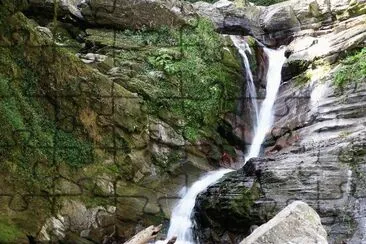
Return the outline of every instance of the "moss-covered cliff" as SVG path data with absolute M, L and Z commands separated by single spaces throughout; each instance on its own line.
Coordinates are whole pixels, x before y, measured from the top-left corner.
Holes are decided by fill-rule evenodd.
M 235 100 L 225 99 L 238 96 L 240 90 L 241 70 L 238 56 L 234 50 L 225 48 L 227 40 L 214 32 L 210 22 L 200 18 L 184 27 L 131 30 L 94 28 L 74 21 L 52 18 L 27 10 L 28 19 L 21 11 L 28 8 L 25 2 L 2 1 L 0 5 L 0 117 L 1 121 L 0 160 L 1 189 L 0 194 L 0 243 L 26 243 L 28 239 L 50 240 L 67 239 L 79 242 L 80 234 L 87 239 L 100 242 L 115 230 L 120 239 L 127 238 L 133 234 L 138 223 L 144 225 L 160 223 L 166 219 L 178 190 L 191 181 L 202 171 L 217 166 L 222 150 L 234 152 L 233 148 L 218 134 L 217 129 L 224 114 L 235 109 Z M 42 23 L 42 27 L 31 17 Z

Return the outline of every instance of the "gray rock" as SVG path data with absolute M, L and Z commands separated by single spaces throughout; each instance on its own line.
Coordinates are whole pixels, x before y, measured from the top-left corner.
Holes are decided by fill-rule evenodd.
M 101 242 L 103 235 L 95 235 L 95 233 L 101 233 L 110 226 L 115 225 L 115 206 L 109 206 L 105 207 L 99 206 L 91 208 L 87 208 L 82 202 L 74 200 L 65 200 L 59 214 L 55 217 L 51 217 L 47 219 L 37 237 L 37 240 L 42 241 L 53 241 L 73 239 L 78 236 L 92 240 L 96 242 Z M 70 233 L 77 234 L 76 236 L 70 234 Z M 80 239 L 77 243 L 78 243 L 82 240 Z
M 229 33 L 236 33 L 241 34 L 252 35 L 260 39 L 264 35 L 264 31 L 260 25 L 259 18 L 260 20 L 260 14 L 263 8 L 255 6 L 248 6 L 244 8 L 237 9 L 233 3 L 226 0 L 222 0 L 212 4 L 204 2 L 197 2 L 193 4 L 195 11 L 201 16 L 211 19 L 216 26 L 217 30 Z
M 106 0 L 89 0 L 86 5 L 83 6 L 82 13 L 86 20 L 89 24 L 108 26 L 125 29 L 125 28 L 134 29 L 142 29 L 140 28 L 154 29 L 165 26 L 181 26 L 186 24 L 192 11 L 189 4 L 185 4 L 177 0 L 169 0 L 165 1 L 159 0 L 139 0 L 135 1 L 125 0 L 120 1 Z
M 88 64 L 91 63 L 100 62 L 104 62 L 108 56 L 99 54 L 92 53 L 88 53 L 86 54 L 77 54 L 77 55 L 83 62 Z
M 319 215 L 310 207 L 306 203 L 299 201 L 295 201 L 281 211 L 272 219 L 254 230 L 253 233 L 243 240 L 240 244 L 305 244 L 303 243 L 312 244 L 327 244 L 327 234 L 321 223 Z
M 59 215 L 56 217 L 52 217 L 46 220 L 45 224 L 44 224 L 39 233 L 37 237 L 37 240 L 44 242 L 52 241 L 56 241 L 64 239 L 66 227 L 65 226 L 65 220 L 63 216 Z
M 248 6 L 244 8 L 236 8 L 234 4 L 211 4 L 199 2 L 193 5 L 196 10 L 200 15 L 210 18 L 221 32 L 253 35 L 255 37 L 266 45 L 277 47 L 281 45 L 291 43 L 290 47 L 292 52 L 297 54 L 292 58 L 312 59 L 319 57 L 326 56 L 346 50 L 352 46 L 359 44 L 365 40 L 364 29 L 360 25 L 360 19 L 364 19 L 366 1 L 331 0 L 333 1 L 319 0 L 291 0 L 265 7 L 257 6 Z M 309 36 L 314 38 L 310 43 L 311 49 L 302 46 L 303 38 L 308 38 Z M 218 3 L 226 3 L 224 0 Z M 349 33 L 346 31 L 352 27 Z
M 333 87 L 333 76 L 334 70 L 326 70 L 321 78 L 303 87 L 299 87 L 290 82 L 282 86 L 275 106 L 277 118 L 272 133 L 268 135 L 267 142 L 266 158 L 251 159 L 243 169 L 229 174 L 223 179 L 200 195 L 197 200 L 196 216 L 202 231 L 197 232 L 201 240 L 213 239 L 214 233 L 217 237 L 215 243 L 220 243 L 220 239 L 226 232 L 233 233 L 237 236 L 244 236 L 249 234 L 250 225 L 257 224 L 263 224 L 277 212 L 294 200 L 301 200 L 307 203 L 317 211 L 329 235 L 329 242 L 344 241 L 352 243 L 365 243 L 365 229 L 366 215 L 364 207 L 366 158 L 366 119 L 365 115 L 366 101 L 366 83 L 350 84 L 341 92 Z M 256 183 L 258 192 L 251 190 Z M 237 227 L 242 226 L 241 232 Z
M 53 35 L 50 29 L 45 27 L 38 26 L 35 28 L 36 30 L 40 35 L 46 39 L 53 39 Z
M 57 5 L 58 14 L 61 15 L 65 15 L 69 14 L 80 19 L 83 19 L 83 17 L 80 10 L 80 5 L 85 1 L 83 0 L 57 0 L 58 6 Z M 29 5 L 31 9 L 35 10 L 43 15 L 51 14 L 52 15 L 53 14 L 54 4 L 55 0 L 29 0 Z

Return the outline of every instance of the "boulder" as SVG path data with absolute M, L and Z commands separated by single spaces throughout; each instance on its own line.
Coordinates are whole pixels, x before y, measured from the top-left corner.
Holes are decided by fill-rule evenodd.
M 70 239 L 70 233 L 80 233 L 80 237 L 86 238 L 100 243 L 103 239 L 103 234 L 95 234 L 99 232 L 103 233 L 103 230 L 114 224 L 115 220 L 114 213 L 116 208 L 112 206 L 105 207 L 99 206 L 92 208 L 87 208 L 84 204 L 79 201 L 71 200 L 65 200 L 59 214 L 55 217 L 51 217 L 47 219 L 37 237 L 37 241 L 57 241 L 66 239 Z
M 211 19 L 215 25 L 218 31 L 226 33 L 231 33 L 245 35 L 250 35 L 254 36 L 258 38 L 264 35 L 264 33 L 259 21 L 261 10 L 262 12 L 262 7 L 252 6 L 247 6 L 244 8 L 236 8 L 235 3 L 225 0 L 221 0 L 213 4 L 211 4 L 204 2 L 197 2 L 193 4 L 193 7 L 198 14 L 203 17 Z
M 286 243 L 297 244 L 301 244 L 305 243 L 310 244 L 327 244 L 327 234 L 324 228 L 321 224 L 320 216 L 310 206 L 303 202 L 299 201 L 295 201 L 289 205 L 275 216 L 274 218 L 254 230 L 253 233 L 243 240 L 240 244 L 282 244 Z
M 80 11 L 80 5 L 84 2 L 86 1 L 83 0 L 56 0 L 57 4 L 57 10 L 59 15 L 61 16 L 70 15 L 79 19 L 83 18 Z M 33 11 L 34 11 L 38 14 L 49 16 L 53 16 L 54 12 L 54 5 L 55 1 L 53 0 L 29 0 L 29 6 L 32 12 Z
M 81 11 L 87 22 L 94 25 L 101 25 L 124 29 L 139 29 L 144 28 L 151 29 L 155 29 L 166 26 L 177 27 L 187 24 L 190 15 L 192 10 L 189 5 L 176 0 L 170 0 L 166 1 L 158 0 L 139 0 L 135 1 L 125 0 L 120 1 L 106 0 L 90 0 L 83 7 Z

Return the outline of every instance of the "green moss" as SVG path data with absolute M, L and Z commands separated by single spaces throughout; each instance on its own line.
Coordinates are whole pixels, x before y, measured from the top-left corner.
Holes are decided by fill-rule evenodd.
M 342 88 L 348 84 L 352 82 L 352 83 L 365 82 L 366 72 L 366 48 L 364 48 L 360 51 L 358 51 L 350 53 L 341 63 L 342 65 L 335 74 L 334 81 L 334 85 L 338 88 Z
M 307 84 L 311 79 L 311 74 L 307 72 L 305 72 L 299 75 L 294 78 L 295 80 L 295 85 L 298 86 L 303 86 Z
M 22 13 L 16 13 L 8 16 L 6 25 L 0 25 L 0 29 L 6 31 L 0 33 L 0 43 L 5 40 L 10 43 L 18 43 L 18 45 L 0 47 L 0 66 L 0 118 L 2 122 L 0 128 L 2 135 L 0 146 L 0 173 L 9 176 L 5 179 L 9 185 L 28 192 L 36 192 L 41 189 L 47 191 L 52 188 L 52 179 L 57 173 L 55 169 L 62 163 L 72 168 L 82 167 L 94 162 L 93 145 L 81 126 L 72 128 L 76 123 L 63 118 L 73 115 L 72 100 L 59 101 L 55 104 L 53 88 L 57 84 L 58 88 L 63 87 L 58 93 L 67 89 L 68 95 L 77 89 L 78 82 L 70 76 L 83 77 L 89 76 L 92 80 L 91 72 L 84 68 L 81 62 L 65 48 L 56 48 L 52 46 L 37 48 L 38 44 L 53 43 L 37 34 L 32 23 Z M 16 37 L 18 33 L 27 33 L 28 38 Z M 42 96 L 44 91 L 48 92 L 48 96 Z M 70 114 L 60 114 L 68 110 Z M 28 45 L 34 45 L 31 49 Z M 83 97 L 79 96 L 81 102 Z
M 250 208 L 252 207 L 254 203 L 260 196 L 260 188 L 258 183 L 254 183 L 252 187 L 250 188 L 246 188 L 244 189 L 239 197 L 234 199 L 231 203 L 232 209 L 241 216 L 249 217 L 250 212 Z
M 0 219 L 0 243 L 16 243 L 16 240 L 20 237 L 24 236 L 24 235 L 19 228 L 15 225 L 9 222 L 4 220 L 5 219 Z

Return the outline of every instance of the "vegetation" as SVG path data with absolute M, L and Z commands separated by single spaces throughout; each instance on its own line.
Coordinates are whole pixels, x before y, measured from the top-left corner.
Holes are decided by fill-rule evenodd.
M 210 21 L 201 19 L 195 27 L 184 29 L 183 31 L 163 28 L 154 32 L 144 31 L 125 31 L 117 35 L 119 40 L 130 40 L 123 43 L 129 43 L 132 39 L 134 44 L 140 46 L 139 51 L 123 51 L 118 55 L 122 68 L 134 64 L 140 68 L 134 68 L 129 73 L 139 73 L 133 79 L 129 78 L 123 84 L 146 98 L 149 111 L 161 117 L 168 115 L 182 122 L 183 133 L 187 139 L 194 141 L 200 137 L 201 130 L 208 127 L 215 128 L 217 123 L 217 118 L 226 111 L 233 110 L 234 100 L 229 101 L 223 98 L 237 97 L 239 90 L 238 83 L 240 69 L 240 65 L 233 52 L 224 49 L 224 39 L 214 31 L 214 27 Z
M 92 150 L 91 143 L 75 136 L 73 133 L 65 131 L 61 126 L 54 121 L 54 114 L 50 114 L 53 109 L 52 105 L 46 99 L 38 97 L 32 94 L 33 85 L 40 81 L 40 77 L 24 60 L 22 48 L 3 48 L 2 51 L 3 56 L 0 60 L 0 65 L 6 69 L 13 69 L 17 74 L 18 78 L 2 75 L 0 75 L 0 85 L 2 98 L 0 101 L 0 118 L 2 122 L 0 126 L 0 130 L 3 131 L 2 137 L 1 160 L 6 161 L 13 162 L 18 164 L 17 172 L 23 175 L 29 177 L 29 183 L 37 179 L 30 173 L 33 167 L 32 163 L 47 161 L 52 165 L 56 162 L 62 162 L 77 167 L 91 162 L 90 156 Z
M 207 138 L 213 138 L 219 115 L 234 108 L 235 100 L 228 101 L 223 98 L 237 97 L 240 72 L 240 63 L 234 53 L 224 48 L 225 40 L 216 33 L 209 21 L 201 20 L 194 26 L 182 30 L 162 28 L 154 31 L 141 30 L 137 31 L 126 30 L 117 34 L 116 45 L 107 30 L 96 35 L 90 35 L 98 38 L 88 41 L 96 43 L 96 52 L 108 52 L 108 45 L 113 46 L 113 64 L 107 62 L 95 64 L 92 68 L 84 64 L 66 47 L 55 45 L 54 41 L 73 45 L 71 38 L 61 25 L 50 25 L 55 40 L 50 39 L 46 29 L 35 28 L 37 24 L 28 19 L 20 12 L 13 13 L 0 6 L 0 113 L 2 137 L 0 141 L 0 176 L 0 183 L 9 191 L 16 191 L 19 197 L 13 201 L 25 212 L 9 214 L 11 221 L 0 223 L 0 242 L 12 241 L 9 236 L 14 236 L 14 243 L 27 236 L 15 232 L 17 227 L 25 233 L 35 234 L 48 216 L 57 212 L 62 199 L 55 199 L 54 195 L 76 189 L 80 178 L 96 179 L 102 176 L 132 181 L 140 168 L 139 161 L 130 155 L 133 146 L 143 147 L 147 142 L 148 116 L 165 119 L 188 139 L 195 141 L 203 135 Z M 184 156 L 179 150 L 174 148 L 171 153 L 147 159 L 166 172 Z M 106 190 L 84 181 L 83 195 L 79 199 L 90 207 L 103 203 L 102 199 L 88 199 L 98 193 L 105 194 Z M 101 73 L 111 70 L 111 66 L 121 68 L 125 80 L 117 76 L 114 83 Z M 112 102 L 107 98 L 113 83 L 118 99 Z M 36 199 L 22 199 L 25 194 L 41 196 Z M 108 111 L 111 106 L 120 110 L 112 116 Z M 7 209 L 9 203 L 4 201 L 0 206 Z M 110 128 L 116 124 L 116 132 Z M 95 70 L 99 64 L 103 69 Z M 124 99 L 131 96 L 137 99 Z M 101 116 L 102 111 L 108 115 Z
M 360 51 L 357 51 L 352 53 L 341 62 L 342 63 L 342 67 L 337 71 L 335 75 L 334 84 L 339 88 L 341 88 L 351 82 L 355 82 L 356 83 L 365 81 L 366 73 L 366 48 L 364 48 Z
M 15 242 L 19 236 L 23 235 L 23 234 L 19 229 L 18 227 L 13 224 L 8 223 L 8 222 L 3 219 L 1 219 L 0 222 L 0 242 L 3 243 L 15 243 Z
M 298 86 L 302 86 L 308 83 L 311 79 L 311 74 L 309 72 L 305 72 L 299 75 L 294 78 L 295 80 L 295 85 Z
M 233 103 L 228 102 L 224 98 L 235 97 L 239 89 L 235 80 L 235 74 L 231 74 L 228 68 L 223 65 L 222 55 L 223 49 L 223 44 L 219 35 L 214 30 L 211 22 L 202 19 L 198 24 L 196 28 L 183 31 L 182 36 L 182 41 L 180 45 L 181 53 L 181 57 L 175 57 L 166 53 L 157 53 L 150 62 L 153 67 L 162 70 L 170 81 L 175 81 L 179 92 L 179 101 L 170 104 L 171 111 L 178 116 L 185 119 L 185 133 L 187 138 L 191 139 L 195 139 L 198 129 L 205 125 L 211 126 L 215 124 L 219 115 L 228 110 L 233 109 Z M 162 102 L 168 103 L 172 100 L 163 100 Z M 164 85 L 162 83 L 157 85 Z
M 68 106 L 63 102 L 55 100 L 50 92 L 47 97 L 41 93 L 50 88 L 56 79 L 68 81 L 65 75 L 76 67 L 72 58 L 68 58 L 66 50 L 53 48 L 45 39 L 35 33 L 33 23 L 28 20 L 20 13 L 7 16 L 3 14 L 0 18 L 0 54 L 0 113 L 2 137 L 0 141 L 0 175 L 7 175 L 2 184 L 13 186 L 19 191 L 24 191 L 28 193 L 43 191 L 49 192 L 53 185 L 54 178 L 57 174 L 57 168 L 61 165 L 66 165 L 71 168 L 76 168 L 84 166 L 93 162 L 93 148 L 88 136 L 83 135 L 82 129 L 67 129 L 67 121 L 62 120 L 61 114 L 57 114 L 57 106 Z M 63 72 L 55 60 L 51 59 L 59 54 L 59 59 L 68 63 L 68 70 Z M 45 44 L 49 45 L 46 47 L 37 47 Z M 52 69 L 52 76 L 48 71 Z M 3 12 L 6 8 L 0 8 Z

